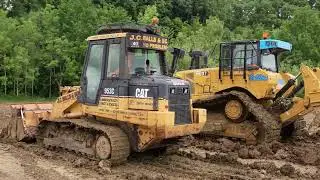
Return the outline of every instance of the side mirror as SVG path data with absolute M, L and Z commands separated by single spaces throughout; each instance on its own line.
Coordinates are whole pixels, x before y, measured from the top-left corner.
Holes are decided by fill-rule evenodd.
M 175 48 L 170 48 L 169 51 L 173 56 L 173 58 L 170 70 L 169 71 L 169 75 L 172 76 L 173 76 L 174 72 L 175 73 L 177 66 L 178 60 L 183 58 L 185 54 L 185 51 L 183 49 Z

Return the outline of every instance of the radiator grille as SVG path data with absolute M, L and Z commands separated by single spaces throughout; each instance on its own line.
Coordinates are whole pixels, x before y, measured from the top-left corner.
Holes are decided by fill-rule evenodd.
M 170 87 L 169 90 L 169 111 L 171 111 L 175 112 L 175 123 L 176 125 L 181 124 L 188 124 L 192 123 L 191 119 L 190 104 L 190 91 L 189 87 Z

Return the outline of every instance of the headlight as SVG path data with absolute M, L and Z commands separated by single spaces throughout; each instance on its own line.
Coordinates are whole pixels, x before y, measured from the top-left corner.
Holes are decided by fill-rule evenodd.
M 175 88 L 170 88 L 170 94 L 175 94 L 175 90 L 176 92 Z
M 183 94 L 189 94 L 189 88 L 183 88 Z

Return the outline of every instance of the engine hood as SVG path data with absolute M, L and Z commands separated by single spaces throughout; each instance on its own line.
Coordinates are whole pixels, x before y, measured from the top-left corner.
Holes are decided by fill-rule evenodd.
M 184 92 L 185 93 L 189 95 L 190 95 L 190 86 L 188 81 L 183 80 L 176 78 L 160 75 L 151 75 L 147 76 L 142 76 L 132 77 L 129 82 L 129 96 L 131 96 L 143 98 L 151 97 L 156 98 L 161 98 L 168 99 L 169 95 L 169 90 L 172 88 L 183 88 Z

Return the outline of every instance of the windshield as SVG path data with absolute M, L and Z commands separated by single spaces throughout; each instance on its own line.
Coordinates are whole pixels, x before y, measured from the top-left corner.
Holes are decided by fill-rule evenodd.
M 276 59 L 275 55 L 270 53 L 266 53 L 262 52 L 261 57 L 261 61 L 262 69 L 264 69 L 275 72 L 277 71 Z
M 160 61 L 160 55 L 159 51 L 154 50 L 140 49 L 129 49 L 128 54 L 128 62 L 129 74 L 133 75 L 134 74 L 161 74 Z

